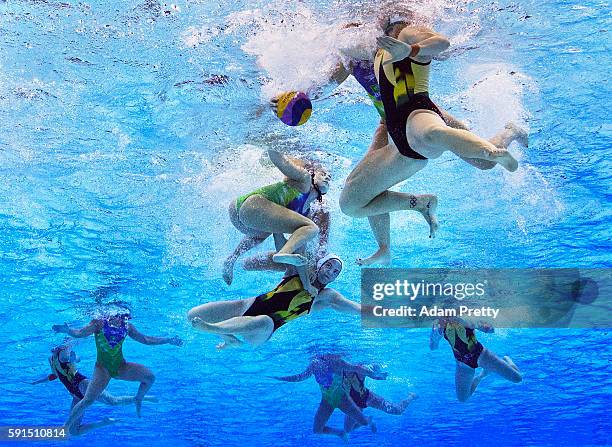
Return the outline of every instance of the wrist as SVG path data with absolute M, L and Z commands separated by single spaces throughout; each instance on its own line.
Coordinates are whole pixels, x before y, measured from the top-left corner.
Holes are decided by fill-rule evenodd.
M 421 48 L 419 44 L 415 44 L 411 45 L 411 50 L 409 54 L 410 57 L 414 57 L 418 55 L 419 53 Z

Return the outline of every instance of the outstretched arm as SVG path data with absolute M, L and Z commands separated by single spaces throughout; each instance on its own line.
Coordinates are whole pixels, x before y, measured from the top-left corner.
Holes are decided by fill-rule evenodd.
M 319 208 L 313 212 L 312 220 L 319 228 L 319 244 L 317 250 L 318 253 L 325 253 L 328 243 L 329 235 L 329 231 L 331 220 L 329 211 Z
M 38 379 L 30 383 L 33 385 L 44 383 L 57 379 L 57 376 L 54 374 L 48 374 L 50 375 L 46 375 L 42 376 Z
M 299 374 L 290 376 L 276 377 L 271 377 L 277 380 L 291 382 L 298 382 L 303 381 L 309 378 L 313 373 L 312 369 L 312 365 L 308 365 L 310 366 L 303 372 Z
M 62 325 L 53 325 L 52 328 L 55 332 L 64 333 L 72 337 L 77 338 L 84 338 L 89 336 L 93 334 L 98 330 L 99 326 L 99 320 L 92 320 L 88 325 L 82 328 L 78 329 L 73 329 L 69 327 L 67 323 L 65 323 Z
M 147 345 L 155 345 L 172 344 L 180 347 L 183 343 L 181 339 L 177 336 L 171 337 L 158 337 L 148 336 L 141 333 L 130 323 L 128 325 L 128 334 L 131 338 L 140 343 Z
M 292 180 L 304 183 L 304 186 L 310 185 L 310 175 L 307 170 L 293 162 L 290 158 L 274 150 L 268 150 L 268 154 L 273 164 L 287 177 Z
M 358 303 L 350 300 L 346 298 L 338 292 L 330 288 L 326 288 L 318 294 L 317 298 L 313 304 L 312 309 L 316 311 L 331 308 L 339 312 L 356 315 L 361 314 L 361 305 Z
M 440 326 L 438 320 L 436 320 L 433 325 L 432 328 L 430 335 L 430 340 L 429 344 L 430 350 L 434 350 L 438 348 L 439 347 L 439 343 L 442 337 L 440 333 Z
M 418 61 L 428 62 L 434 57 L 445 50 L 450 46 L 450 42 L 447 37 L 433 31 L 425 32 L 421 32 L 415 35 L 413 30 L 408 31 L 405 28 L 400 34 L 397 39 L 389 36 L 384 36 L 377 38 L 378 44 L 392 56 L 384 61 L 385 65 L 411 57 Z

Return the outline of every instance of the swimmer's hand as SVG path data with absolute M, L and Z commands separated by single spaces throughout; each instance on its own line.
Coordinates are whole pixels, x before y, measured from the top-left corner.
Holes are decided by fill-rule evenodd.
M 317 297 L 319 292 L 319 291 L 317 288 L 310 284 L 308 284 L 305 288 L 309 295 L 311 295 L 313 299 Z
M 275 115 L 278 115 L 278 101 L 281 94 L 278 94 L 269 101 L 269 105 Z
M 483 332 L 488 333 L 494 333 L 494 328 L 492 325 L 485 321 L 479 321 L 478 324 L 478 329 Z
M 52 330 L 57 333 L 68 333 L 69 331 L 69 327 L 67 323 L 65 323 L 61 325 L 54 325 L 52 326 Z
M 171 344 L 177 346 L 182 346 L 183 344 L 183 342 L 181 338 L 177 336 L 175 336 L 168 339 L 168 344 Z
M 377 38 L 378 45 L 391 54 L 391 58 L 382 63 L 384 65 L 388 65 L 392 63 L 400 61 L 412 55 L 413 56 L 417 54 L 419 49 L 418 45 L 412 46 L 397 39 L 387 36 L 382 36 Z

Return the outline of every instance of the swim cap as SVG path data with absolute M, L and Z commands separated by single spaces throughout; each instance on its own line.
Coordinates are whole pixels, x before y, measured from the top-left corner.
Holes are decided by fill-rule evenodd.
M 308 96 L 304 92 L 291 91 L 283 94 L 278 97 L 277 106 L 277 117 L 284 123 L 290 126 L 296 126 L 304 124 L 310 117 L 312 112 L 312 104 Z
M 330 260 L 337 260 L 340 264 L 340 266 L 341 270 L 343 266 L 343 262 L 341 259 L 338 255 L 332 253 L 328 253 L 327 255 L 321 258 L 317 261 L 317 272 L 318 272 L 325 262 L 329 261 Z
M 406 24 L 406 25 L 410 23 L 410 21 L 408 17 L 400 15 L 393 15 L 389 17 L 388 17 L 387 21 L 384 27 L 384 33 L 387 34 L 391 31 L 392 27 L 399 24 Z

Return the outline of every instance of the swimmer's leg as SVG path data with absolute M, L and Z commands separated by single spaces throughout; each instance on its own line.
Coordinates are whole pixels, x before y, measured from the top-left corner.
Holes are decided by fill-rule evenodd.
M 283 272 L 286 270 L 286 266 L 284 266 L 273 261 L 273 255 L 277 252 L 268 252 L 263 254 L 250 257 L 244 260 L 242 265 L 244 270 L 251 271 L 279 271 Z
M 385 412 L 386 413 L 394 415 L 401 415 L 406 409 L 411 402 L 417 397 L 415 393 L 410 393 L 408 397 L 396 404 L 389 401 L 378 395 L 374 393 L 370 389 L 367 401 L 368 406 Z
M 525 129 L 522 128 L 511 122 L 509 122 L 501 132 L 488 140 L 497 147 L 503 149 L 507 148 L 513 141 L 516 141 L 524 147 L 528 147 L 528 135 Z M 497 164 L 496 162 L 479 159 L 472 159 L 461 157 L 464 161 L 482 170 L 492 169 Z
M 191 309 L 188 313 L 188 318 L 194 328 L 203 329 L 199 326 L 200 322 L 211 323 L 216 323 L 236 317 L 242 316 L 247 310 L 253 302 L 253 298 L 249 299 L 221 301 L 206 303 Z
M 136 408 L 136 413 L 139 418 L 141 417 L 141 408 L 144 397 L 155 381 L 155 376 L 151 370 L 143 365 L 130 362 L 125 362 L 119 367 L 117 379 L 128 381 L 134 381 L 141 382 L 137 393 L 134 399 Z
M 344 423 L 344 431 L 345 433 L 349 433 L 355 429 L 359 424 L 353 419 L 349 416 L 345 414 Z
M 100 421 L 95 423 L 83 424 L 81 423 L 82 417 L 75 422 L 76 427 L 72 434 L 77 435 L 82 435 L 91 431 L 95 429 L 99 428 L 116 423 L 119 420 L 112 418 L 104 418 Z M 71 408 L 71 411 L 77 403 L 78 403 L 80 399 L 73 397 Z
M 94 370 L 93 376 L 82 399 L 72 407 L 67 421 L 65 425 L 67 431 L 72 434 L 80 434 L 79 431 L 78 426 L 86 409 L 91 406 L 107 386 L 111 378 L 107 370 L 103 367 L 96 364 Z
M 377 150 L 389 144 L 388 137 L 388 131 L 385 123 L 382 119 L 374 134 L 372 140 L 370 147 L 368 148 L 368 152 Z
M 326 401 L 322 400 L 321 401 L 315 415 L 313 426 L 313 432 L 316 434 L 334 435 L 343 438 L 346 436 L 344 431 L 334 428 L 330 427 L 326 425 L 334 410 Z
M 258 346 L 266 342 L 270 337 L 274 329 L 274 323 L 272 319 L 265 315 L 257 315 L 259 316 L 236 317 L 217 323 L 212 324 L 204 322 L 199 322 L 199 328 L 208 332 L 220 335 L 230 335 L 236 337 L 240 336 L 248 343 L 255 346 Z
M 371 417 L 366 418 L 361 410 L 350 397 L 345 393 L 342 398 L 338 406 L 341 411 L 352 419 L 359 425 L 363 426 L 368 425 L 373 433 L 377 432 L 376 431 L 376 426 L 373 421 Z
M 127 405 L 135 403 L 135 396 L 115 396 L 105 391 L 98 397 L 97 401 L 105 404 L 111 406 L 120 406 Z M 142 401 L 146 401 L 155 403 L 160 402 L 158 398 L 151 396 L 145 396 Z
M 223 280 L 229 285 L 233 282 L 233 271 L 235 263 L 241 255 L 265 241 L 268 236 L 262 236 L 248 236 L 244 237 L 229 257 L 224 261 L 223 268 Z
M 359 265 L 365 266 L 369 265 L 378 264 L 386 265 L 390 264 L 390 217 L 389 213 L 382 214 L 368 217 L 369 224 L 377 242 L 379 247 L 377 251 L 372 255 L 366 258 L 358 258 L 356 262 Z
M 437 153 L 448 150 L 463 158 L 471 158 L 482 159 L 498 163 L 510 172 L 514 172 L 518 167 L 518 162 L 507 150 L 495 147 L 492 143 L 466 130 L 460 129 L 454 129 L 446 125 L 442 119 L 435 113 L 426 111 L 416 111 L 411 114 L 407 122 L 406 133 L 410 144 L 416 152 L 426 154 L 430 152 Z
M 297 266 L 304 265 L 306 261 L 305 257 L 294 252 L 316 237 L 319 232 L 318 226 L 311 220 L 293 211 L 274 203 L 259 195 L 253 195 L 246 199 L 239 211 L 241 222 L 250 227 L 265 232 L 291 234 L 284 246 L 272 257 L 275 262 Z
M 478 365 L 491 372 L 495 373 L 512 382 L 517 383 L 522 382 L 522 375 L 519 369 L 509 357 L 504 357 L 504 359 L 499 358 L 496 354 L 489 350 L 484 348 L 478 359 Z
M 472 385 L 475 372 L 475 369 L 468 366 L 460 362 L 456 362 L 455 382 L 456 388 L 456 394 L 459 401 L 463 402 L 467 401 L 472 394 L 475 389 L 476 388 L 472 388 Z
M 222 342 L 215 347 L 219 350 L 225 349 L 233 347 L 238 347 L 244 344 L 241 340 L 236 337 L 232 335 L 220 335 Z

